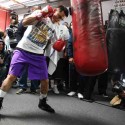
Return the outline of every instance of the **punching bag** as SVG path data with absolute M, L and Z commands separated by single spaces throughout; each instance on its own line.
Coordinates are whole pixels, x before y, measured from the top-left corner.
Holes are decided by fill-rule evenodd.
M 107 43 L 108 49 L 108 56 L 109 64 L 109 68 L 108 68 L 111 73 L 119 73 L 117 72 L 121 73 L 125 72 L 125 15 L 121 9 L 120 13 L 116 10 L 111 10 L 109 16 L 109 23 L 106 36 Z
M 101 7 L 100 0 L 71 0 L 72 15 L 73 31 L 73 35 L 74 39 L 73 43 L 74 55 L 74 60 L 77 71 L 81 74 L 89 76 L 94 76 L 102 73 L 107 70 L 108 65 L 107 58 L 107 50 L 105 37 L 103 27 L 101 11 Z

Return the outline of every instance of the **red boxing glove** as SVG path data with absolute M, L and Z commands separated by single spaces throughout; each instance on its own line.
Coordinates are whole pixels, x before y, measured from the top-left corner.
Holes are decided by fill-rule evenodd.
M 53 7 L 49 5 L 47 6 L 42 9 L 42 17 L 49 17 L 53 15 L 54 11 L 54 9 L 52 8 Z
M 63 51 L 66 45 L 66 42 L 61 39 L 57 40 L 53 45 L 53 48 L 59 52 Z
M 39 22 L 43 16 L 43 18 L 47 17 L 51 17 L 55 11 L 49 4 L 48 6 L 44 7 L 41 11 L 41 12 L 36 15 L 36 18 Z

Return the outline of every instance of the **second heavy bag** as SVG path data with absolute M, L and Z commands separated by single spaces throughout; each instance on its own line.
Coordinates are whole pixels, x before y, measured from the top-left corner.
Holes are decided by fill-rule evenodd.
M 103 28 L 101 12 L 100 4 L 100 0 L 71 0 L 72 11 L 73 31 L 74 41 L 73 45 L 74 49 L 74 60 L 77 71 L 81 74 L 89 76 L 94 76 L 102 73 L 106 70 L 108 66 L 107 57 L 107 51 Z
M 117 72 L 121 73 L 125 72 L 125 15 L 122 10 L 121 10 L 120 14 L 117 10 L 111 10 L 109 16 L 109 23 L 106 36 L 108 48 L 109 66 L 108 68 L 110 72 L 115 73 L 119 73 Z

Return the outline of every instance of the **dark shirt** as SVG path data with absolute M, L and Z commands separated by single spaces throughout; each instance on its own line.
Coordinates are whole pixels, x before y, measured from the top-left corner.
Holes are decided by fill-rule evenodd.
M 0 67 L 7 66 L 9 63 L 9 56 L 10 54 L 6 51 L 0 53 L 0 58 L 3 59 L 4 59 L 3 64 L 0 64 Z
M 67 54 L 69 58 L 73 58 L 73 39 L 72 30 L 70 30 L 69 33 L 70 33 L 70 37 L 67 44 Z
M 6 31 L 9 38 L 9 40 L 10 48 L 15 49 L 15 48 L 17 44 L 18 43 L 16 39 L 16 35 L 18 27 L 17 23 L 16 25 L 12 24 L 10 24 L 10 25 L 7 29 Z
M 26 32 L 27 27 L 24 27 L 22 24 L 22 20 L 18 25 L 18 27 L 16 35 L 17 42 L 19 42 L 22 38 L 24 34 L 25 30 Z

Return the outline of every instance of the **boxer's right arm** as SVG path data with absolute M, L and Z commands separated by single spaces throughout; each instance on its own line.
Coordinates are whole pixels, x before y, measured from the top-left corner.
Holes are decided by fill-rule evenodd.
M 35 10 L 32 14 L 25 17 L 22 22 L 22 25 L 25 27 L 29 25 L 32 25 L 38 22 L 37 18 L 36 20 L 37 15 L 41 12 L 37 11 L 35 13 Z

